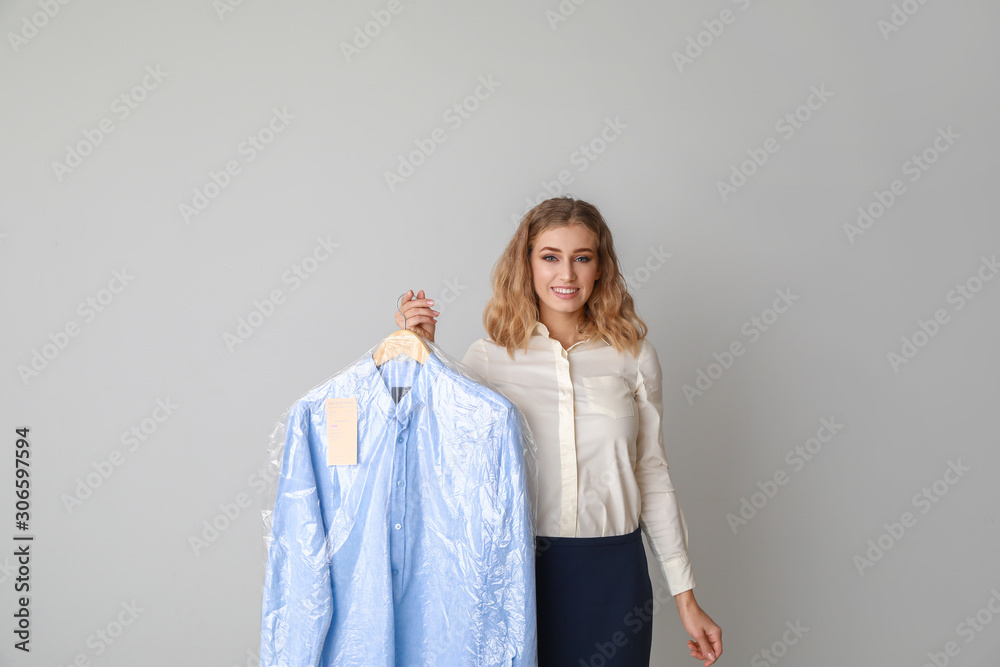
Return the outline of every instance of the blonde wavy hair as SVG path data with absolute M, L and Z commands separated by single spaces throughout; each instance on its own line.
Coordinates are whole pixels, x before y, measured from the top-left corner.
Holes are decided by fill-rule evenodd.
M 493 295 L 485 306 L 483 317 L 484 328 L 494 343 L 506 348 L 511 359 L 515 349 L 521 348 L 526 352 L 534 324 L 540 318 L 539 299 L 533 285 L 530 255 L 540 234 L 549 229 L 576 224 L 590 230 L 597 240 L 597 259 L 601 274 L 594 284 L 594 289 L 584 307 L 584 314 L 578 330 L 585 337 L 600 335 L 620 351 L 629 350 L 634 355 L 638 355 L 640 343 L 648 332 L 646 324 L 637 314 L 619 265 L 610 229 L 596 206 L 567 196 L 548 199 L 535 206 L 525 214 L 513 236 L 492 270 Z

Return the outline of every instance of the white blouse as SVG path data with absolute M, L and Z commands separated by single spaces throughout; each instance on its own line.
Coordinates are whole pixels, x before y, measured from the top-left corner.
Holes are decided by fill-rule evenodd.
M 542 323 L 537 321 L 526 353 L 518 348 L 512 361 L 506 350 L 484 337 L 472 343 L 462 362 L 511 400 L 525 416 L 538 452 L 538 496 L 536 535 L 555 537 L 603 537 L 629 534 L 641 525 L 673 596 L 696 586 L 688 553 L 688 529 L 670 478 L 662 437 L 662 375 L 656 351 L 646 338 L 637 357 L 619 350 L 599 336 L 575 343 L 566 351 Z

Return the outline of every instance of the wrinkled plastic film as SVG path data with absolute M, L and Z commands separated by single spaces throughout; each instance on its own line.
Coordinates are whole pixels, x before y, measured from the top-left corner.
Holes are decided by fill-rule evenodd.
M 288 418 L 294 404 L 280 415 L 269 435 L 266 454 L 267 484 L 263 493 L 263 556 L 266 561 L 271 541 L 271 523 L 286 438 Z M 537 497 L 538 461 L 537 448 L 525 416 L 519 411 L 523 443 L 524 461 L 527 472 L 528 490 L 531 507 L 532 526 L 537 525 Z M 502 395 L 502 391 L 488 382 L 466 365 L 444 353 L 436 343 L 429 341 L 424 341 L 441 362 L 457 372 Z M 311 388 L 308 394 L 327 384 L 333 377 L 374 354 L 378 346 L 376 346 L 336 373 Z
M 375 367 L 377 345 L 305 394 L 278 418 L 269 436 L 267 450 L 268 486 L 263 495 L 264 557 L 269 576 L 264 588 L 261 665 L 284 664 L 287 654 L 318 664 L 445 664 L 535 665 L 533 539 L 537 516 L 538 452 L 525 417 L 501 391 L 433 343 L 425 341 L 432 357 L 421 364 L 392 346 L 383 365 Z M 324 427 L 317 400 L 357 398 L 358 465 L 328 465 L 316 441 Z M 408 406 L 412 411 L 397 424 L 372 406 Z M 337 388 L 356 388 L 355 396 L 339 396 Z M 400 427 L 404 445 L 390 438 Z M 275 531 L 275 510 L 281 515 Z M 396 479 L 403 470 L 408 479 Z

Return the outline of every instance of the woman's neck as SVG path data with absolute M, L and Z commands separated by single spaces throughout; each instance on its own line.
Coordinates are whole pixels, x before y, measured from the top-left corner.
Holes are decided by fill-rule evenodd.
M 541 313 L 540 320 L 545 326 L 551 338 L 560 342 L 565 350 L 583 339 L 578 330 L 582 319 L 582 310 L 572 313 L 563 313 L 550 311 Z

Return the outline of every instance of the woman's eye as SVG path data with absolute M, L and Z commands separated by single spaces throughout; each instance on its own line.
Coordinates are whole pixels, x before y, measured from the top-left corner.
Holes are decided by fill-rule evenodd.
M 591 262 L 591 258 L 586 256 L 579 256 L 575 259 L 582 259 L 587 262 Z M 550 258 L 555 258 L 555 256 L 550 254 L 548 255 L 542 256 L 543 261 L 544 260 L 548 260 Z

